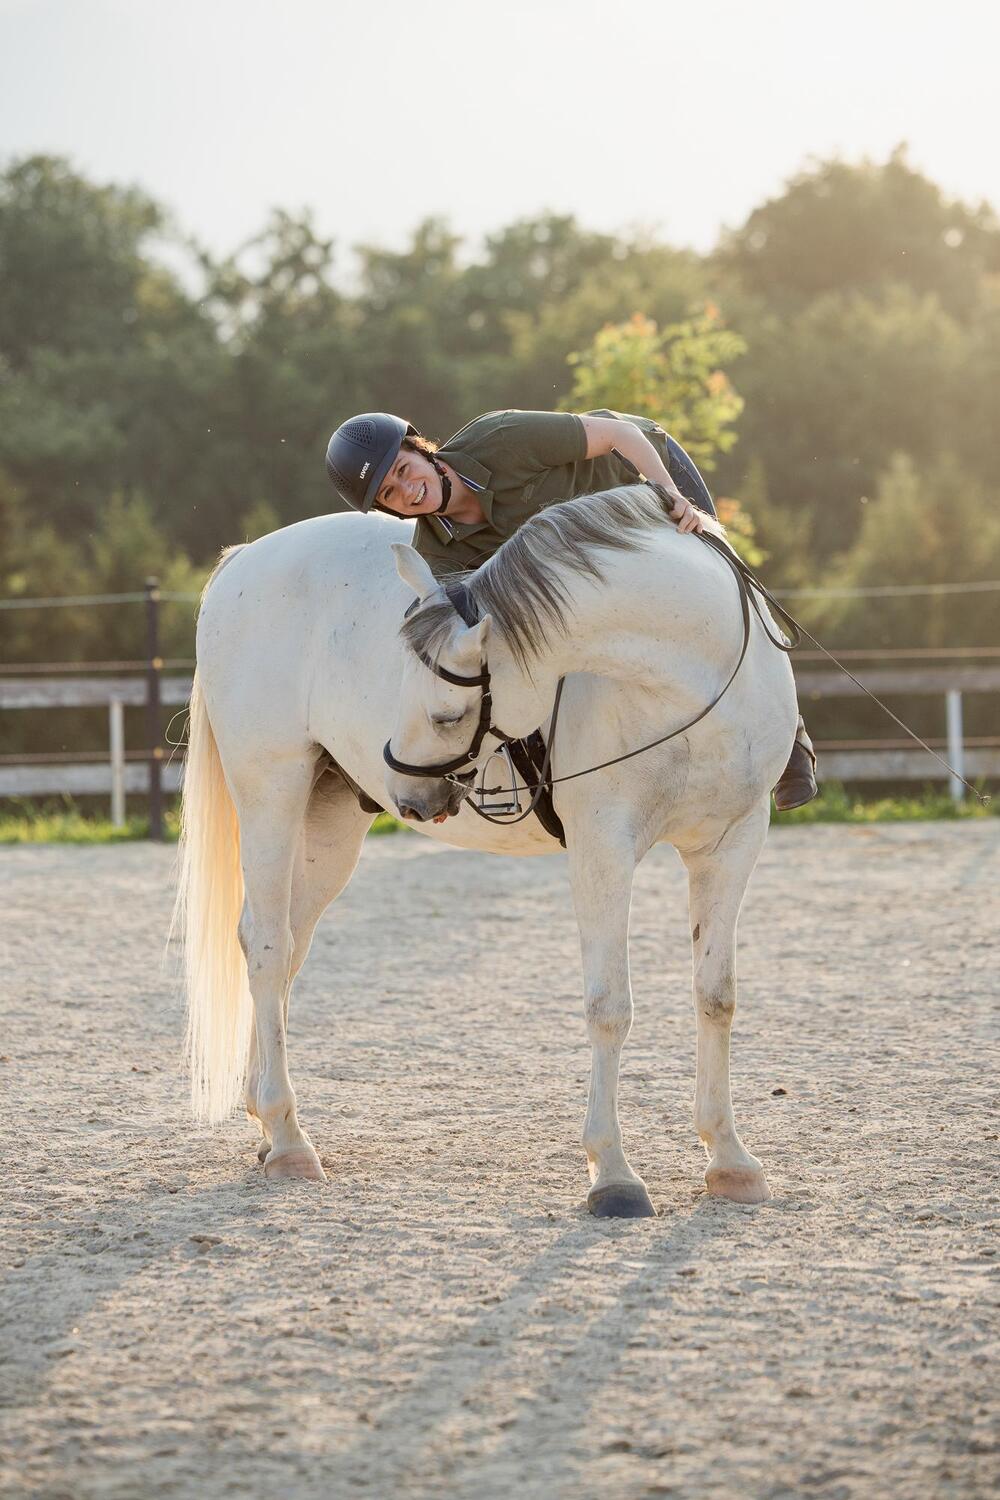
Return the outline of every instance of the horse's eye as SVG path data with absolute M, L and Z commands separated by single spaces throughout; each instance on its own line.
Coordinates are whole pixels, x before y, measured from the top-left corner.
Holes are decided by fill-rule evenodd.
M 432 714 L 432 723 L 435 728 L 442 728 L 456 725 L 461 722 L 465 715 L 463 712 L 456 715 L 452 713 Z

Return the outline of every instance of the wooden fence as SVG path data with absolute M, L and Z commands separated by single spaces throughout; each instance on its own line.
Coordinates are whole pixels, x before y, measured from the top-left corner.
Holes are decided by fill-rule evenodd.
M 61 793 L 110 795 L 112 819 L 118 826 L 124 823 L 127 793 L 150 797 L 152 837 L 162 837 L 161 794 L 179 789 L 183 750 L 164 746 L 161 737 L 161 707 L 183 709 L 190 695 L 191 675 L 172 675 L 153 650 L 148 662 L 101 664 L 106 667 L 131 667 L 137 675 L 65 676 L 0 676 L 0 710 L 106 706 L 108 713 L 108 750 L 0 757 L 0 798 L 41 796 Z M 944 736 L 930 741 L 959 774 L 972 779 L 1000 780 L 1000 736 L 966 739 L 963 732 L 963 696 L 970 693 L 1000 694 L 1000 666 L 967 666 L 956 664 L 866 668 L 863 678 L 871 691 L 885 698 L 919 695 L 942 697 Z M 818 742 L 823 778 L 844 782 L 912 781 L 925 782 L 948 780 L 953 797 L 960 800 L 965 789 L 931 757 L 901 735 L 892 740 Z M 808 718 L 808 703 L 826 698 L 863 696 L 860 688 L 838 672 L 803 669 L 796 673 L 799 697 Z M 124 707 L 146 707 L 146 745 L 130 752 L 125 746 Z

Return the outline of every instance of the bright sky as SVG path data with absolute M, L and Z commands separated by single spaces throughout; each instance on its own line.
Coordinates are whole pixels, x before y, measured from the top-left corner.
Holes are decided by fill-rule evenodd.
M 400 246 L 421 217 L 439 212 L 470 238 L 546 208 L 573 213 L 592 228 L 648 227 L 675 243 L 709 248 L 722 224 L 736 224 L 811 156 L 884 157 L 905 139 L 913 162 L 955 195 L 1000 205 L 1000 110 L 997 71 L 1000 12 L 984 0 L 836 0 L 532 0 L 354 0 L 0 0 L 0 156 L 39 151 L 62 153 L 96 179 L 138 183 L 175 210 L 180 226 L 217 252 L 228 252 L 262 227 L 270 207 L 313 207 L 319 229 L 345 246 L 366 241 Z

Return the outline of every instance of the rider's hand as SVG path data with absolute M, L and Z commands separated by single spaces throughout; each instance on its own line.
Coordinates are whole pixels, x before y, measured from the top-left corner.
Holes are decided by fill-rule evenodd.
M 703 512 L 683 496 L 677 495 L 673 497 L 673 506 L 670 513 L 671 518 L 677 523 L 678 530 L 684 533 L 693 532 L 701 533 L 704 529 L 705 518 Z

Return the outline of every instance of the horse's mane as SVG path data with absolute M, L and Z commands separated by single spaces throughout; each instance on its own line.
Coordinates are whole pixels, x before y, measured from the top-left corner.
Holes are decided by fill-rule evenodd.
M 671 524 L 658 497 L 645 484 L 621 487 L 555 504 L 531 517 L 477 570 L 449 575 L 447 583 L 465 583 L 482 616 L 488 613 L 522 667 L 548 643 L 552 630 L 567 634 L 570 597 L 566 582 L 573 574 L 604 582 L 600 553 L 608 551 L 639 551 L 649 544 L 654 531 Z M 447 599 L 436 599 L 408 616 L 400 631 L 411 650 L 435 661 L 452 635 L 456 618 L 453 605 Z M 723 535 L 721 525 L 710 520 L 710 528 Z

